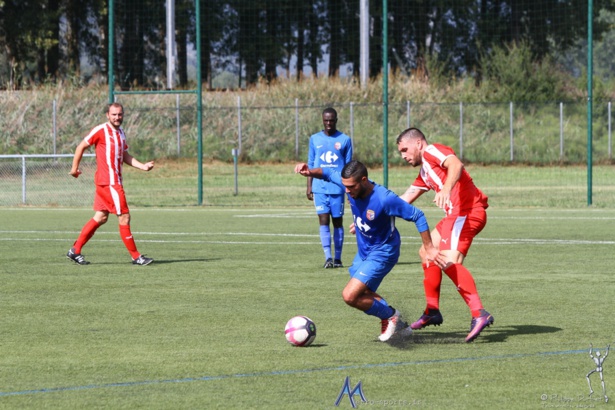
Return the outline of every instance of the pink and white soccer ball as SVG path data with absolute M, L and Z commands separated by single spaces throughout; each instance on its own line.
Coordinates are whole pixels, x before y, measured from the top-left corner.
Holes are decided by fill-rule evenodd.
M 316 336 L 316 326 L 312 320 L 305 316 L 295 316 L 288 321 L 285 328 L 285 334 L 287 341 L 295 346 L 302 347 L 309 346 L 314 340 Z

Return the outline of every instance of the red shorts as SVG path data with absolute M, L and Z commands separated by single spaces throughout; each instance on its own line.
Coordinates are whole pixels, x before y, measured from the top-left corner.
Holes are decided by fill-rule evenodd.
M 94 201 L 93 209 L 96 211 L 106 211 L 117 215 L 128 214 L 129 210 L 123 188 L 121 185 L 97 185 Z
M 486 209 L 482 208 L 473 208 L 470 212 L 464 215 L 458 215 L 448 216 L 443 219 L 437 224 L 436 229 L 440 233 L 441 239 L 439 245 L 439 250 L 456 250 L 466 256 L 469 249 L 475 236 L 479 234 L 485 226 L 487 221 Z

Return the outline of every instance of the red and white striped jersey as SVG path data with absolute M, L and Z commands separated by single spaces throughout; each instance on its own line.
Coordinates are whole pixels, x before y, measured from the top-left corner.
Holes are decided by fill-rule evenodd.
M 94 181 L 96 185 L 122 185 L 122 169 L 124 152 L 128 150 L 125 134 L 122 128 L 116 129 L 107 122 L 94 128 L 84 140 L 91 146 L 95 145 L 97 168 Z
M 439 144 L 430 144 L 424 151 L 422 157 L 422 165 L 418 176 L 412 185 L 420 189 L 426 190 L 433 189 L 436 193 L 440 191 L 446 180 L 449 171 L 441 165 L 450 156 L 454 156 L 456 152 L 450 147 Z M 445 211 L 448 215 L 458 215 L 463 214 L 475 207 L 482 207 L 486 209 L 488 206 L 488 198 L 481 190 L 476 187 L 472 179 L 466 169 L 464 168 L 458 182 L 455 185 L 450 194 L 450 202 Z

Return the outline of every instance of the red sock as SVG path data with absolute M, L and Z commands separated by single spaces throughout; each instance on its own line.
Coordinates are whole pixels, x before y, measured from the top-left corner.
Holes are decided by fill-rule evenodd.
M 424 276 L 424 287 L 427 305 L 427 309 L 439 309 L 439 301 L 441 285 L 442 275 L 440 268 L 436 265 L 432 263 L 427 268 L 426 264 L 423 264 Z
M 469 271 L 461 264 L 453 264 L 443 271 L 451 278 L 457 289 L 470 309 L 473 318 L 480 316 L 480 310 L 483 309 L 482 303 L 478 294 L 474 279 Z
M 137 259 L 141 254 L 137 251 L 137 248 L 131 232 L 130 225 L 119 225 L 119 230 L 121 238 L 130 254 L 133 259 Z
M 80 234 L 76 241 L 74 242 L 73 246 L 75 254 L 80 254 L 83 246 L 89 241 L 96 231 L 100 226 L 100 224 L 92 218 L 84 225 Z

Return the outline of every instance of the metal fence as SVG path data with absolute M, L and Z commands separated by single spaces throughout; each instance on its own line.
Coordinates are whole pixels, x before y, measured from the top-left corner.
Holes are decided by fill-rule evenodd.
M 585 167 L 587 162 L 587 141 L 586 104 L 581 102 L 535 103 L 416 103 L 408 102 L 389 104 L 389 162 L 392 166 L 403 165 L 394 143 L 396 134 L 411 125 L 423 129 L 430 140 L 452 146 L 466 164 L 526 164 L 540 166 L 548 165 Z M 18 148 L 14 141 L 39 151 L 33 155 L 20 154 L 0 155 L 0 206 L 42 205 L 79 206 L 90 204 L 93 187 L 89 178 L 74 179 L 68 176 L 75 146 L 86 134 L 83 123 L 68 123 L 67 118 L 72 118 L 55 109 L 32 111 L 25 109 L 21 113 L 19 130 L 11 127 L 9 151 Z M 309 136 L 322 127 L 321 114 L 324 105 L 302 104 L 298 99 L 286 106 L 260 106 L 253 100 L 247 101 L 236 95 L 234 105 L 209 102 L 203 106 L 204 129 L 203 154 L 207 165 L 219 160 L 227 164 L 239 163 L 239 174 L 247 174 L 247 168 L 258 162 L 288 162 L 306 159 Z M 128 113 L 124 126 L 127 131 L 131 154 L 143 160 L 168 157 L 196 159 L 195 106 L 182 103 L 174 96 L 157 106 L 149 100 L 121 96 Z M 352 137 L 356 158 L 377 168 L 382 162 L 383 148 L 382 125 L 382 103 L 331 103 L 339 112 L 338 128 Z M 612 118 L 612 103 L 608 101 L 594 102 L 594 114 L 592 150 L 594 163 L 608 166 L 613 163 Z M 207 170 L 203 184 L 208 205 L 213 193 L 237 191 L 237 179 L 230 179 L 219 186 L 211 185 L 226 177 L 215 172 L 229 173 L 212 167 Z M 198 189 L 196 179 L 197 166 L 194 170 L 195 179 L 182 188 L 182 199 L 173 202 L 160 195 L 154 200 L 144 199 L 143 203 L 162 205 L 194 205 Z M 55 125 L 51 139 L 38 129 L 28 129 L 31 123 Z M 96 165 L 89 154 L 81 164 L 92 175 Z M 253 178 L 249 183 L 258 189 L 259 179 Z M 100 113 L 87 120 L 100 121 Z M 178 187 L 169 187 L 169 193 L 177 193 Z M 508 185 L 516 183 L 508 180 L 497 182 Z M 245 183 L 240 182 L 240 189 L 245 192 Z M 55 156 L 50 152 L 61 146 Z M 48 114 L 49 120 L 40 120 Z
M 0 206 L 34 205 L 55 206 L 82 206 L 92 201 L 93 193 L 93 187 L 91 179 L 81 178 L 74 179 L 68 175 L 72 162 L 73 155 L 1 155 L 0 160 Z M 94 159 L 94 154 L 84 154 L 80 168 L 91 175 L 97 167 Z
M 584 164 L 587 157 L 587 125 L 586 106 L 585 102 L 521 103 L 416 103 L 407 101 L 389 104 L 389 152 L 395 152 L 394 140 L 398 132 L 410 126 L 421 128 L 429 138 L 454 147 L 461 158 L 467 161 L 481 163 Z M 263 106 L 244 99 L 238 94 L 235 105 L 224 105 L 214 99 L 203 104 L 203 155 L 206 160 L 233 161 L 233 149 L 241 161 L 290 161 L 304 158 L 307 154 L 309 136 L 322 128 L 320 115 L 324 105 L 305 104 L 297 99 L 287 106 Z M 162 106 L 135 96 L 122 96 L 121 101 L 128 111 L 124 126 L 131 143 L 131 154 L 152 157 L 197 157 L 196 106 L 180 100 L 179 96 L 169 96 Z M 382 102 L 356 102 L 331 103 L 339 112 L 338 128 L 352 137 L 356 158 L 371 164 L 383 161 Z M 86 132 L 81 124 L 69 124 L 66 117 L 58 113 L 54 99 L 53 109 L 40 111 L 51 115 L 48 122 L 52 127 L 51 137 L 46 143 L 40 129 L 27 129 L 28 124 L 42 121 L 28 118 L 38 113 L 23 113 L 23 136 L 15 132 L 5 138 L 19 138 L 19 146 L 39 147 L 35 154 L 69 154 Z M 610 162 L 613 158 L 612 101 L 598 101 L 594 103 L 593 154 L 595 162 Z M 55 124 L 66 124 L 64 130 Z

